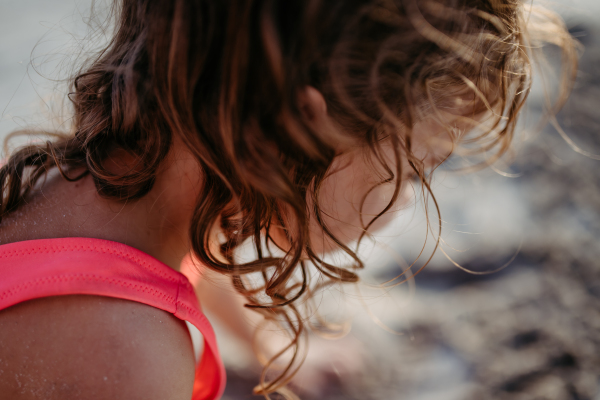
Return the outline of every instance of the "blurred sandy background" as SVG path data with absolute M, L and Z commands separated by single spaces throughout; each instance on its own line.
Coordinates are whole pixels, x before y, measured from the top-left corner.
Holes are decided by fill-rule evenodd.
M 474 271 L 492 271 L 512 260 L 509 266 L 496 274 L 478 275 L 462 272 L 440 253 L 417 279 L 415 287 L 404 286 L 386 293 L 363 287 L 363 301 L 350 297 L 341 306 L 337 292 L 325 295 L 324 310 L 354 317 L 352 334 L 337 343 L 315 338 L 306 373 L 297 381 L 306 391 L 306 399 L 511 400 L 600 400 L 600 175 L 600 162 L 576 153 L 549 127 L 539 134 L 523 133 L 517 138 L 513 163 L 498 167 L 512 178 L 491 170 L 469 175 L 440 171 L 433 187 L 443 212 L 443 249 L 460 265 Z M 78 40 L 86 34 L 86 18 L 90 0 L 0 0 L 0 137 L 26 126 L 57 126 L 58 122 L 48 118 L 64 99 L 64 88 L 53 79 L 67 77 L 73 55 L 78 53 Z M 546 3 L 563 14 L 571 31 L 585 45 L 576 90 L 558 120 L 577 145 L 591 153 L 600 154 L 600 0 L 564 0 Z M 377 237 L 381 244 L 368 252 L 367 282 L 378 283 L 396 275 L 402 268 L 400 257 L 413 261 L 423 244 L 425 217 L 421 206 L 410 206 L 391 227 Z M 246 368 L 249 354 L 225 332 L 220 332 L 221 344 L 231 380 L 224 399 L 248 399 L 257 373 Z M 535 121 L 541 109 L 541 90 L 533 93 L 525 120 Z M 391 334 L 381 324 L 399 333 Z

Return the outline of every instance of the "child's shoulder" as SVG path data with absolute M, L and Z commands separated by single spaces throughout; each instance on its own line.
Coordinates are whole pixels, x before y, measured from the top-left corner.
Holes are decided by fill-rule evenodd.
M 11 399 L 73 399 L 77 398 L 96 399 L 191 399 L 195 367 L 190 338 L 185 324 L 169 313 L 150 306 L 125 300 L 95 296 L 71 295 L 44 298 L 30 301 L 0 311 L 0 393 L 9 394 Z
M 97 238 L 125 244 L 150 254 L 152 247 L 145 245 L 144 239 L 149 231 L 148 223 L 141 223 L 134 212 L 141 208 L 133 202 L 118 203 L 106 200 L 98 194 L 93 179 L 88 176 L 76 182 L 67 181 L 53 171 L 40 187 L 30 193 L 21 206 L 15 210 L 6 214 L 0 221 L 0 245 L 31 240 L 59 238 Z
M 10 243 L 28 240 L 62 237 L 86 237 L 86 231 L 98 230 L 108 224 L 120 210 L 116 210 L 112 215 L 100 214 L 102 202 L 96 193 L 93 181 L 89 178 L 76 182 L 67 182 L 53 170 L 46 179 L 34 190 L 27 197 L 19 208 L 3 216 L 0 225 L 0 244 Z

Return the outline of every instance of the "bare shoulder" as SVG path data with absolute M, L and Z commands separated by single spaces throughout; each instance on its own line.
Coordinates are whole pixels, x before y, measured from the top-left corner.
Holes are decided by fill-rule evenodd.
M 86 399 L 143 400 L 162 399 L 191 399 L 195 366 L 190 338 L 184 323 L 169 313 L 144 304 L 118 299 L 96 296 L 70 295 L 33 300 L 0 311 L 0 399 L 23 400 L 43 399 L 54 400 Z

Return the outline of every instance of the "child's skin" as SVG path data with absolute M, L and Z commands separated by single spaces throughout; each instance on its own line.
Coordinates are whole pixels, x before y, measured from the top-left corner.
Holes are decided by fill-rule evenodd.
M 193 384 L 194 362 L 190 338 L 183 323 L 168 313 L 145 305 L 123 300 L 91 296 L 64 296 L 30 301 L 0 312 L 0 399 L 142 399 L 190 399 Z M 120 242 L 145 252 L 177 270 L 184 256 L 189 252 L 188 237 L 189 222 L 202 180 L 200 170 L 186 148 L 175 138 L 171 152 L 150 193 L 137 201 L 123 204 L 99 197 L 90 176 L 76 182 L 68 182 L 53 172 L 31 198 L 27 205 L 3 219 L 0 229 L 1 244 L 43 238 L 80 237 L 97 238 Z M 324 211 L 332 216 L 326 222 L 340 237 L 349 241 L 358 237 L 361 231 L 358 204 L 373 182 L 372 174 L 358 149 L 344 148 L 347 155 L 339 158 L 337 171 L 326 181 L 322 205 Z M 414 126 L 415 146 L 426 162 L 435 163 L 447 154 L 447 148 L 438 146 L 438 154 L 433 154 L 428 144 L 431 137 L 445 137 L 429 121 Z M 313 111 L 308 113 L 311 124 L 320 129 L 331 129 L 335 124 L 328 115 L 324 99 L 315 89 L 309 88 L 305 103 Z M 372 214 L 384 207 L 389 200 L 393 186 L 383 186 L 369 198 L 366 214 Z M 329 247 L 320 231 L 313 229 L 313 243 L 323 243 L 314 250 L 327 251 Z M 241 308 L 224 314 L 234 326 L 243 320 Z M 126 168 L 127 159 L 115 157 L 114 168 Z M 405 164 L 405 180 L 413 171 Z M 227 296 L 228 291 L 212 291 L 218 295 Z

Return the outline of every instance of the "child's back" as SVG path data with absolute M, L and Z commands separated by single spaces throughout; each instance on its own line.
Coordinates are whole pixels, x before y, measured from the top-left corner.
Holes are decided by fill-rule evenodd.
M 66 296 L 47 297 L 22 303 L 0 312 L 0 399 L 22 400 L 115 399 L 182 399 L 189 400 L 192 396 L 195 364 L 187 329 L 180 320 L 169 313 L 153 307 L 131 301 L 98 296 Z

